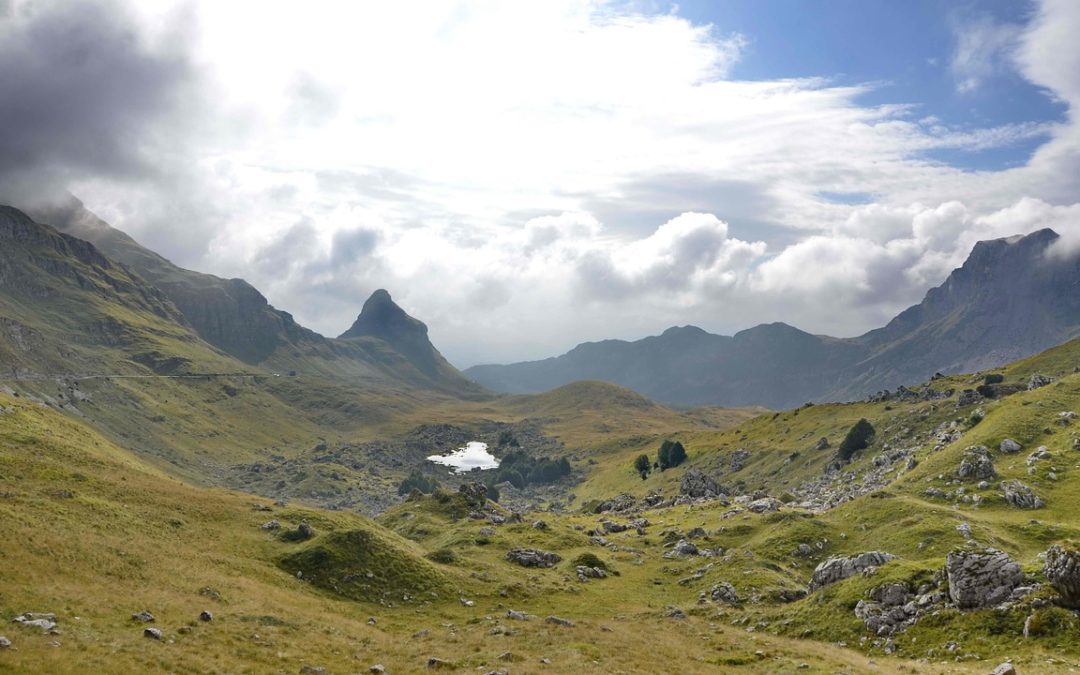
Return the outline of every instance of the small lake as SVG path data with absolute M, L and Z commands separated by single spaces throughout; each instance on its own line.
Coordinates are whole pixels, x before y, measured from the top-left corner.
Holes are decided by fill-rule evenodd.
M 482 442 L 468 442 L 465 447 L 459 448 L 455 451 L 446 455 L 435 455 L 427 457 L 429 461 L 452 468 L 455 473 L 465 473 L 475 469 L 493 469 L 499 467 L 499 460 L 487 451 L 488 445 Z

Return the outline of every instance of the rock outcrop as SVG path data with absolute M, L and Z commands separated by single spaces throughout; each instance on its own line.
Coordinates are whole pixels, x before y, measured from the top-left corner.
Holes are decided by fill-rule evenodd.
M 1022 509 L 1038 509 L 1045 506 L 1045 502 L 1028 486 L 1018 480 L 1010 480 L 1001 482 L 1000 487 L 1007 502 L 1014 507 Z
M 533 567 L 548 568 L 553 567 L 562 560 L 559 555 L 551 552 L 547 552 L 536 549 L 520 548 L 515 548 L 508 552 L 505 557 L 508 561 L 513 562 L 525 567 Z
M 1059 604 L 1072 609 L 1080 609 L 1080 552 L 1074 549 L 1055 544 L 1046 553 L 1044 573 L 1051 586 L 1060 594 Z
M 723 490 L 719 483 L 714 479 L 701 471 L 697 469 L 689 469 L 684 475 L 680 483 L 680 494 L 693 498 L 715 498 L 724 494 Z
M 972 446 L 965 450 L 964 456 L 956 472 L 957 477 L 963 480 L 986 480 L 996 478 L 997 475 L 988 449 L 982 446 Z
M 868 569 L 878 567 L 897 558 L 893 554 L 877 551 L 870 551 L 850 558 L 838 557 L 829 558 L 818 565 L 815 569 L 810 580 L 809 589 L 812 592 L 826 586 L 856 575 L 865 573 Z
M 989 548 L 978 551 L 953 551 L 947 555 L 945 570 L 949 585 L 949 596 L 959 609 L 976 609 L 996 606 L 1008 600 L 1013 592 L 1023 582 L 1023 574 L 1020 565 L 1004 552 Z

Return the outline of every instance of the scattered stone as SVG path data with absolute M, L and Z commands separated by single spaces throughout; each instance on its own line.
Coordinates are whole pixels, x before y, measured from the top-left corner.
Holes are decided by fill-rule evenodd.
M 144 637 L 151 639 L 158 640 L 163 640 L 163 634 L 161 630 L 153 627 L 149 627 L 144 629 L 143 633 Z
M 687 471 L 682 478 L 680 484 L 680 494 L 693 498 L 716 498 L 724 494 L 722 488 L 718 482 L 698 469 L 692 468 Z
M 369 617 L 367 621 L 368 626 L 369 625 L 376 625 L 377 622 L 375 617 Z
M 539 530 L 548 530 L 548 525 L 545 521 L 541 520 L 536 520 L 532 525 L 533 528 Z
M 0 635 L 0 649 L 6 649 L 10 648 L 12 643 L 9 639 L 4 636 Z
M 554 566 L 561 561 L 561 557 L 557 554 L 536 549 L 520 548 L 515 548 L 508 552 L 505 557 L 509 561 L 525 567 L 534 567 L 549 568 Z
M 199 620 L 205 622 L 213 622 L 213 616 L 210 611 L 204 610 L 199 614 Z
M 1005 500 L 1011 505 L 1017 508 L 1024 509 L 1038 509 L 1045 506 L 1045 502 L 1028 486 L 1018 480 L 1002 481 L 1000 487 L 1004 494 Z
M 601 523 L 601 528 L 605 534 L 620 533 L 630 529 L 629 526 L 606 520 Z
M 41 629 L 43 633 L 48 633 L 56 628 L 57 625 L 55 613 L 43 613 L 27 612 L 14 618 L 11 623 L 17 623 L 24 626 L 32 627 Z
M 1047 549 L 1045 562 L 1044 573 L 1051 585 L 1060 595 L 1059 604 L 1072 609 L 1080 609 L 1080 553 L 1073 549 L 1067 549 L 1060 545 L 1056 544 Z
M 1031 466 L 1040 461 L 1049 459 L 1053 457 L 1046 446 L 1040 446 L 1026 458 L 1026 465 Z
M 1022 445 L 1013 439 L 1009 438 L 1005 438 L 1000 444 L 999 448 L 1002 453 L 1009 454 L 1014 454 L 1022 450 Z
M 687 615 L 680 607 L 670 606 L 666 608 L 665 616 L 672 619 L 679 620 L 687 620 Z
M 525 621 L 529 619 L 529 615 L 524 612 L 513 610 L 512 609 L 507 611 L 506 615 L 509 619 Z
M 957 524 L 955 529 L 965 538 L 963 539 L 970 541 L 974 539 L 972 529 L 969 523 L 964 522 Z
M 386 669 L 382 664 L 374 664 L 369 668 L 369 672 L 375 674 L 380 674 L 385 673 Z
M 1034 390 L 1050 384 L 1054 381 L 1051 377 L 1040 374 L 1033 374 L 1030 378 L 1027 385 L 1028 390 Z
M 1007 601 L 1023 579 L 1021 567 L 1004 552 L 988 548 L 981 551 L 954 551 L 948 554 L 945 566 L 945 571 L 949 587 L 949 596 L 959 609 L 974 609 L 992 607 Z
M 973 446 L 966 449 L 962 460 L 956 472 L 957 477 L 963 480 L 981 480 L 992 479 L 997 477 L 988 449 L 982 446 Z
M 575 566 L 575 571 L 580 582 L 585 582 L 590 579 L 602 579 L 607 578 L 608 574 L 605 570 L 599 567 L 591 567 L 583 565 Z
M 813 572 L 809 587 L 811 593 L 825 586 L 859 574 L 865 574 L 869 570 L 880 566 L 897 558 L 893 554 L 877 551 L 870 551 L 851 558 L 835 557 L 829 558 L 818 565 Z
M 669 558 L 695 556 L 699 554 L 699 548 L 694 544 L 684 539 L 680 539 L 674 546 L 671 551 L 667 553 L 664 557 Z
M 992 675 L 1017 675 L 1017 671 L 1011 662 L 1004 662 L 995 667 L 991 674 Z
M 438 669 L 449 668 L 453 666 L 450 662 L 434 657 L 429 657 L 427 661 L 427 669 Z
M 325 667 L 317 666 L 305 665 L 300 669 L 300 673 L 306 675 L 324 675 L 327 671 Z
M 264 523 L 260 526 L 262 530 L 269 531 L 273 531 L 281 529 L 281 523 L 276 520 L 271 520 Z
M 545 623 L 562 626 L 569 627 L 573 627 L 575 624 L 571 621 L 567 619 L 552 615 L 545 617 Z
M 711 599 L 715 602 L 721 602 L 727 604 L 737 604 L 739 600 L 736 590 L 731 583 L 725 581 L 717 583 L 713 586 L 710 592 Z
M 636 500 L 632 495 L 622 494 L 614 498 L 602 502 L 594 509 L 595 513 L 616 512 L 622 512 L 631 510 L 636 508 Z
M 131 618 L 132 620 L 144 622 L 155 622 L 155 617 L 148 611 L 145 610 L 140 612 L 131 614 Z
M 830 443 L 826 437 L 821 437 L 817 442 L 814 449 L 817 451 L 821 451 L 830 448 Z
M 695 527 L 688 531 L 686 535 L 688 539 L 704 538 L 706 536 L 706 532 L 704 528 L 700 527 Z
M 487 526 L 479 528 L 478 534 L 483 537 L 490 537 L 495 536 L 496 532 L 494 527 Z
M 747 504 L 747 509 L 755 513 L 760 513 L 773 512 L 779 510 L 781 503 L 779 500 L 771 497 L 765 497 L 767 498 L 757 499 Z

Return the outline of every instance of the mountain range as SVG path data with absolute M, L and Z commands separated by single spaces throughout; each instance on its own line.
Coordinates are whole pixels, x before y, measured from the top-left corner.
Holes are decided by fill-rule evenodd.
M 678 405 L 759 405 L 780 409 L 808 402 L 853 400 L 881 390 L 923 381 L 937 372 L 950 373 L 983 370 L 1022 358 L 1080 335 L 1080 258 L 1050 255 L 1049 249 L 1059 236 L 1048 228 L 1029 235 L 977 242 L 963 266 L 953 271 L 942 285 L 929 291 L 921 303 L 903 311 L 885 326 L 852 339 L 814 335 L 783 323 L 762 324 L 729 336 L 715 335 L 693 326 L 670 328 L 660 335 L 636 341 L 609 340 L 581 344 L 561 356 L 538 361 L 471 367 L 464 374 L 487 388 L 503 392 L 524 393 L 544 391 L 583 378 L 619 383 L 657 401 Z

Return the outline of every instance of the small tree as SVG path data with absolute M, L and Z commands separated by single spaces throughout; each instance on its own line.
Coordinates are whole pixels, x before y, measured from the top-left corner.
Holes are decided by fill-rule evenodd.
M 644 481 L 647 477 L 651 468 L 651 461 L 647 455 L 642 454 L 637 457 L 634 464 L 634 467 Z
M 855 453 L 867 447 L 875 434 L 875 428 L 864 418 L 858 421 L 848 432 L 838 449 L 837 453 L 839 458 L 844 461 L 849 461 Z
M 665 440 L 662 444 L 658 452 L 658 462 L 662 470 L 675 467 L 684 462 L 687 457 L 685 449 L 681 443 L 677 441 Z

